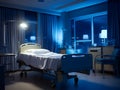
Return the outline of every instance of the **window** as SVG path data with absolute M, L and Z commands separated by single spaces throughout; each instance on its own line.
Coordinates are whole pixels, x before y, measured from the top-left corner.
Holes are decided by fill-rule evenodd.
M 37 31 L 37 26 L 36 22 L 28 22 L 28 28 L 25 32 L 25 41 L 23 42 L 36 42 L 36 31 L 37 33 L 36 29 Z
M 91 29 L 90 31 L 91 27 L 91 19 L 87 18 L 89 19 L 80 20 L 75 22 L 76 32 L 76 39 L 79 40 L 84 40 L 84 38 L 82 37 L 87 36 L 89 40 L 90 38 L 91 40 Z
M 88 48 L 91 46 L 101 46 L 105 45 L 103 46 L 107 45 L 107 12 L 100 12 L 102 13 L 97 13 L 89 15 L 83 16 L 78 17 L 73 19 L 74 20 L 71 20 L 72 27 L 71 28 L 72 31 L 71 32 L 73 47 L 77 54 L 77 50 L 80 49 L 82 50 L 80 50 L 81 52 L 79 53 L 87 53 Z M 101 35 L 105 37 L 105 38 L 99 36 Z
M 107 37 L 107 15 L 99 15 L 101 16 L 97 16 L 93 18 L 94 28 L 94 43 L 98 45 L 96 46 L 102 46 L 107 44 L 107 40 L 106 42 Z M 104 37 L 105 35 L 106 37 Z M 105 41 L 104 42 L 104 40 L 105 40 Z

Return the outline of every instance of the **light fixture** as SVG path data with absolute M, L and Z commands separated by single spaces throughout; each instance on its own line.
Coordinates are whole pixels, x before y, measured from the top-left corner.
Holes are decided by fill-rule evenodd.
M 107 31 L 108 30 L 105 29 L 101 30 L 101 38 L 107 38 Z
M 44 2 L 44 0 L 38 0 L 38 2 Z
M 27 30 L 28 26 L 27 23 L 23 22 L 21 23 L 19 24 L 21 25 L 19 25 L 21 29 L 26 30 Z
M 36 37 L 34 36 L 30 36 L 30 40 L 33 41 L 37 40 L 36 39 Z
M 89 39 L 89 38 L 88 34 L 83 34 L 83 40 L 85 40 Z
M 99 37 L 101 40 L 101 42 L 102 46 L 106 46 L 107 44 L 107 29 L 102 29 L 100 34 L 99 32 Z

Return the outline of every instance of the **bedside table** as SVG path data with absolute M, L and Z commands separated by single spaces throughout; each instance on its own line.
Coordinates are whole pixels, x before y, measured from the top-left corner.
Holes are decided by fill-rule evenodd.
M 0 65 L 4 65 L 5 67 L 5 71 L 13 71 L 15 68 L 15 54 L 13 53 L 0 53 Z

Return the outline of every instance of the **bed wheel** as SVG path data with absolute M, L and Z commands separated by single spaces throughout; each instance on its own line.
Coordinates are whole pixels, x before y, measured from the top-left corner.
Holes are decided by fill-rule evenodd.
M 20 78 L 27 77 L 27 72 L 21 72 L 20 74 Z
M 78 78 L 76 77 L 75 76 L 74 81 L 75 85 L 79 84 L 78 83 Z
M 23 72 L 20 73 L 20 78 L 23 78 Z
M 51 81 L 51 87 L 54 88 L 56 87 L 55 81 Z
M 27 76 L 27 72 L 25 70 L 24 75 L 26 78 Z
M 55 88 L 56 86 L 55 82 L 54 84 L 53 82 L 51 85 L 52 88 Z

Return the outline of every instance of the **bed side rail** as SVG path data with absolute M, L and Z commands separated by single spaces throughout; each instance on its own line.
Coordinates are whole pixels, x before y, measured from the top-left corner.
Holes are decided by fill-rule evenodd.
M 93 59 L 92 61 L 92 55 L 90 54 L 71 54 L 69 55 L 63 55 L 61 59 L 61 64 L 62 66 L 61 67 L 62 71 L 66 73 L 73 72 L 82 72 L 80 73 L 84 72 L 83 73 L 87 71 L 90 72 L 90 70 L 91 70 L 93 65 L 92 64 Z

